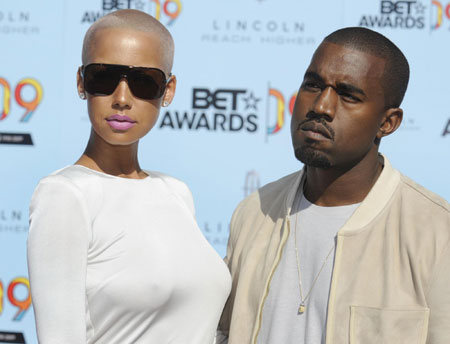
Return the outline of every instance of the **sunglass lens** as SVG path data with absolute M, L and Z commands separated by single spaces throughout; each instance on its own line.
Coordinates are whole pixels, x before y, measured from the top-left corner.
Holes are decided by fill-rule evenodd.
M 84 86 L 87 92 L 94 95 L 108 95 L 112 94 L 117 86 L 118 82 L 120 78 L 120 71 L 116 70 L 110 66 L 98 64 L 92 64 L 85 67 L 84 72 Z
M 163 94 L 165 89 L 166 80 L 163 72 L 157 69 L 140 69 L 136 68 L 136 69 L 129 73 L 128 82 L 131 92 L 137 97 L 148 100 L 160 98 Z

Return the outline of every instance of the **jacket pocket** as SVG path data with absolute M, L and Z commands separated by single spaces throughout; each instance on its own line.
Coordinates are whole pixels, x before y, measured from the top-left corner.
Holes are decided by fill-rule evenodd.
M 428 327 L 429 309 L 427 308 L 410 310 L 377 308 L 358 306 L 351 306 L 350 319 L 350 344 L 425 344 L 426 340 Z

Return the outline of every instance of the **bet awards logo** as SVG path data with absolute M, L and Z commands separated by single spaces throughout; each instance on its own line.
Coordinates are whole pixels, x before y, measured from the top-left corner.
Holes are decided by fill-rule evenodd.
M 442 27 L 446 21 L 450 21 L 450 2 L 445 5 L 442 1 L 434 0 L 429 0 L 428 2 L 413 0 L 380 0 L 379 14 L 375 15 L 363 15 L 360 20 L 359 26 L 363 26 L 376 29 L 380 28 L 403 29 L 428 29 L 432 31 L 436 30 Z
M 213 90 L 206 88 L 194 88 L 192 94 L 192 111 L 166 111 L 162 118 L 159 128 L 215 131 L 232 132 L 246 131 L 253 134 L 258 128 L 258 104 L 261 99 L 256 97 L 253 92 L 245 89 L 221 89 Z
M 86 23 L 91 24 L 101 17 L 113 11 L 124 9 L 134 9 L 146 12 L 148 13 L 167 26 L 171 26 L 178 18 L 182 10 L 182 5 L 181 0 L 106 0 L 102 0 L 101 11 L 85 11 L 82 16 L 81 23 Z
M 258 132 L 260 128 L 264 128 L 265 141 L 268 142 L 269 137 L 278 133 L 286 126 L 286 113 L 292 114 L 297 93 L 293 93 L 290 97 L 285 97 L 281 91 L 269 85 L 266 96 L 259 95 L 253 90 L 234 88 L 222 88 L 218 89 L 202 88 L 192 88 L 192 106 L 190 110 L 166 110 L 162 116 L 158 127 L 162 129 L 223 132 L 231 133 L 241 132 L 252 134 Z M 262 125 L 263 116 L 265 112 L 265 119 Z
M 383 0 L 380 3 L 380 10 L 379 15 L 363 15 L 358 26 L 364 26 L 372 28 L 391 28 L 412 29 L 416 28 L 422 30 L 425 26 L 426 7 L 421 2 L 413 0 L 401 0 L 399 1 Z

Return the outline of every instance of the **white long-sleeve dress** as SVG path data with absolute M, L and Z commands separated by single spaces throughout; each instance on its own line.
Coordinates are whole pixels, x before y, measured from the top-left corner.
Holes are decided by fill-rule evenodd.
M 191 193 L 184 183 L 161 173 L 147 172 L 150 176 L 141 180 L 121 178 L 95 171 L 79 165 L 73 165 L 60 170 L 41 180 L 34 193 L 30 207 L 30 230 L 28 240 L 28 266 L 38 337 L 41 344 L 127 343 L 182 344 L 208 344 L 213 342 L 216 328 L 223 306 L 229 294 L 231 279 L 226 266 L 204 237 L 196 223 Z

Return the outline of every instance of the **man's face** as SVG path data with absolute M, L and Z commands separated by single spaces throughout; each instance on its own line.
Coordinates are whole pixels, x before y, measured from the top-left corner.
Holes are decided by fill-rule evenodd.
M 386 109 L 382 85 L 385 60 L 363 52 L 332 43 L 323 42 L 317 49 L 306 72 L 295 103 L 291 124 L 292 141 L 297 159 L 310 166 L 327 169 L 333 167 L 343 167 L 355 164 L 372 150 L 378 150 L 375 140 L 381 124 Z

